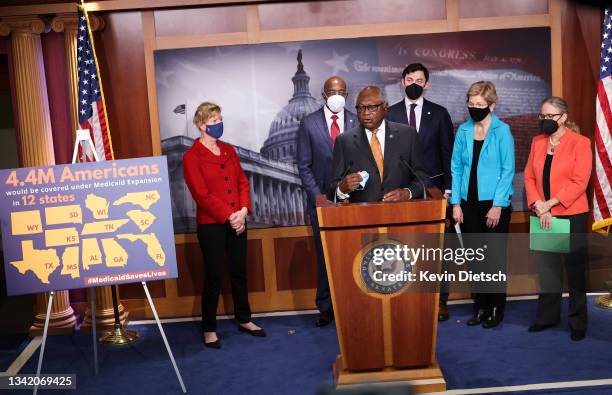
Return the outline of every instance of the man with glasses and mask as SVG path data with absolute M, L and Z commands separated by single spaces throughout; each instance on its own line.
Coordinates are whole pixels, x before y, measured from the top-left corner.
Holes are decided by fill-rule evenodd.
M 318 273 L 316 304 L 320 313 L 315 323 L 317 327 L 327 326 L 333 319 L 333 311 L 323 252 L 315 208 L 317 195 L 326 194 L 331 178 L 331 170 L 332 150 L 337 138 L 345 131 L 357 126 L 357 116 L 344 108 L 347 95 L 347 89 L 345 81 L 339 77 L 335 76 L 328 79 L 324 84 L 322 96 L 326 104 L 322 108 L 303 118 L 298 131 L 297 150 L 297 159 L 299 174 L 304 188 L 308 197 L 308 212 L 311 222 L 317 255 Z
M 390 202 L 422 198 L 427 184 L 428 176 L 423 166 L 422 149 L 415 128 L 385 120 L 387 104 L 381 89 L 375 86 L 368 86 L 358 94 L 356 108 L 360 126 L 343 133 L 336 141 L 333 154 L 332 180 L 328 194 L 332 201 L 366 202 L 381 201 Z

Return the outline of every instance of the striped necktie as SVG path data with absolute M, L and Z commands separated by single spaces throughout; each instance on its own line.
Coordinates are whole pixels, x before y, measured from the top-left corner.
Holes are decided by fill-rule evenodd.
M 383 180 L 383 158 L 381 146 L 380 142 L 376 135 L 378 129 L 372 131 L 372 136 L 370 142 L 371 150 L 377 166 L 379 173 L 381 181 Z

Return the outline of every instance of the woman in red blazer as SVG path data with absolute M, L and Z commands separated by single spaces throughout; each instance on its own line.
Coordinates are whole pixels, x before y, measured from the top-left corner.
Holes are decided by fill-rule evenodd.
M 183 165 L 185 181 L 197 205 L 197 231 L 199 243 L 204 257 L 204 284 L 202 294 L 202 317 L 203 339 L 205 346 L 220 349 L 220 343 L 216 333 L 216 314 L 222 279 L 225 254 L 228 254 L 235 317 L 239 323 L 238 329 L 258 337 L 266 336 L 265 332 L 251 321 L 251 311 L 249 305 L 246 272 L 246 250 L 247 246 L 246 227 L 246 217 L 251 211 L 248 181 L 241 167 L 238 156 L 232 146 L 219 140 L 223 132 L 223 125 L 220 106 L 205 101 L 197 109 L 192 122 L 201 130 L 201 136 L 185 154 L 183 158 Z
M 537 262 L 540 279 L 540 291 L 536 322 L 528 328 L 530 332 L 538 332 L 557 325 L 560 320 L 562 283 L 561 262 L 563 255 L 570 290 L 569 319 L 572 340 L 580 340 L 585 337 L 587 326 L 586 277 L 585 273 L 587 224 L 589 208 L 586 192 L 592 168 L 592 158 L 591 143 L 589 139 L 579 134 L 577 125 L 568 120 L 568 105 L 561 97 L 551 97 L 543 101 L 539 117 L 542 134 L 533 138 L 529 158 L 525 168 L 525 185 L 528 204 L 535 214 L 539 216 L 541 228 L 551 229 L 552 216 L 570 219 L 571 251 L 567 254 L 541 252 L 537 253 Z

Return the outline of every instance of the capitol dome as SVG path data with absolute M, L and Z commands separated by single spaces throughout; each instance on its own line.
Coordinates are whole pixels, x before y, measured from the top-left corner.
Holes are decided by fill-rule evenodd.
M 303 117 L 319 109 L 321 105 L 315 98 L 311 96 L 309 89 L 309 82 L 310 78 L 304 70 L 302 62 L 302 51 L 299 50 L 297 58 L 298 64 L 296 73 L 292 78 L 294 86 L 294 93 L 288 104 L 279 111 L 271 124 L 268 137 L 265 141 L 260 151 L 262 156 L 275 160 L 294 163 L 296 162 L 296 142 L 299 125 Z

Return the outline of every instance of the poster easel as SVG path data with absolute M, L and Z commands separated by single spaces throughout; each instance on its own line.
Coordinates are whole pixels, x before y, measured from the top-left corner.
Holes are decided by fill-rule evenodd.
M 141 282 L 159 329 L 167 351 L 183 393 L 187 393 L 186 388 L 167 339 L 146 283 L 145 281 Z M 86 154 L 86 149 L 90 146 L 96 162 L 100 160 L 88 130 L 77 129 L 76 134 L 76 139 L 73 153 L 72 164 L 77 163 L 77 156 L 80 147 L 84 156 Z M 39 382 L 47 336 L 49 320 L 54 293 L 52 290 L 49 296 L 41 346 L 37 367 L 35 384 Z M 92 335 L 94 358 L 94 374 L 98 376 L 98 356 L 96 332 L 96 312 L 94 292 L 94 288 L 90 288 L 90 294 L 92 317 Z M 36 384 L 33 391 L 33 395 L 37 395 L 38 385 Z

